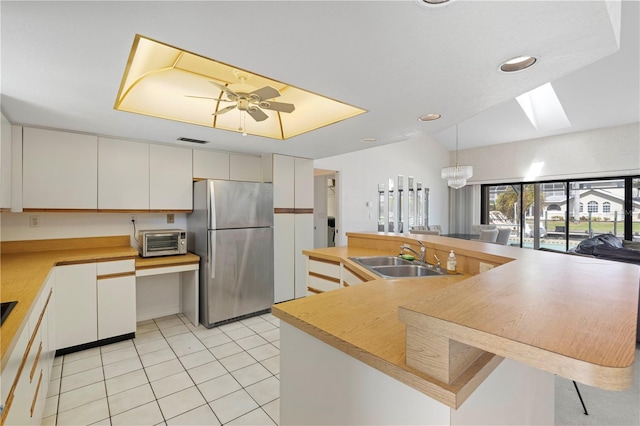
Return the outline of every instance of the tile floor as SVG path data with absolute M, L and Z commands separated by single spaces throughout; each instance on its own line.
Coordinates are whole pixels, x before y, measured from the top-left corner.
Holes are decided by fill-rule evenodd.
M 279 320 L 269 313 L 211 329 L 195 327 L 183 315 L 179 314 L 138 323 L 135 339 L 55 358 L 42 425 L 201 425 L 277 425 L 279 421 L 279 373 L 280 369 Z

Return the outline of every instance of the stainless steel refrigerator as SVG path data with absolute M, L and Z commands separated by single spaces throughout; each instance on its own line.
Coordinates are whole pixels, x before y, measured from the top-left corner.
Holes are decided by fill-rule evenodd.
M 194 182 L 193 213 L 187 214 L 188 238 L 189 250 L 200 256 L 200 319 L 202 324 L 209 328 L 239 319 L 269 311 L 274 301 L 273 207 L 273 195 L 272 184 L 210 180 Z

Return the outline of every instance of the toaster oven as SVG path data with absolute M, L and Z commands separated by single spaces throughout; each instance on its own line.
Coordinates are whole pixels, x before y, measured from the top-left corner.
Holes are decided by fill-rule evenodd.
M 187 238 L 185 230 L 171 229 L 163 229 L 161 230 L 141 230 L 139 233 L 138 243 L 140 256 L 147 257 L 187 254 Z

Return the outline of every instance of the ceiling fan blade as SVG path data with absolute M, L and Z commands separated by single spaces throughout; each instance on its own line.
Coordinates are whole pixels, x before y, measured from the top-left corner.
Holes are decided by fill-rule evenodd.
M 281 96 L 278 90 L 270 86 L 265 86 L 250 93 L 249 96 L 253 99 L 257 100 L 258 102 L 262 100 L 270 99 Z
M 252 107 L 247 108 L 247 112 L 254 120 L 258 122 L 263 121 L 268 118 L 268 115 L 265 113 L 260 109 L 254 106 Z
M 216 101 L 229 102 L 235 102 L 230 100 L 224 99 L 215 98 L 199 96 L 189 95 L 185 95 L 185 97 L 195 98 L 212 100 Z
M 236 108 L 236 105 L 233 105 L 226 107 L 212 114 L 213 115 L 220 115 L 232 110 Z
M 272 110 L 280 112 L 290 113 L 294 111 L 295 107 L 293 104 L 287 103 L 268 101 L 263 101 L 259 103 L 260 107 L 265 109 Z
M 233 101 L 234 101 L 239 98 L 239 95 L 234 92 L 227 87 L 213 81 L 208 81 L 215 86 L 220 90 L 227 94 L 228 97 Z

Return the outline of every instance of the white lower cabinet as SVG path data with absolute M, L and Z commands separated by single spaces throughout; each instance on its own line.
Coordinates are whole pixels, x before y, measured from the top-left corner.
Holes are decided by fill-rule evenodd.
M 135 332 L 136 316 L 135 263 L 133 259 L 125 260 L 60 266 L 56 267 L 56 285 L 57 295 L 56 324 L 58 329 L 56 347 L 62 349 L 94 342 L 99 340 Z
M 55 326 L 53 319 L 50 313 L 55 305 L 53 287 L 55 277 L 52 273 L 47 280 L 40 295 L 35 301 L 30 315 L 20 335 L 15 337 L 18 341 L 10 354 L 1 378 L 2 384 L 2 400 L 4 407 L 2 414 L 1 425 L 40 425 L 45 403 L 55 348 L 49 338 Z

